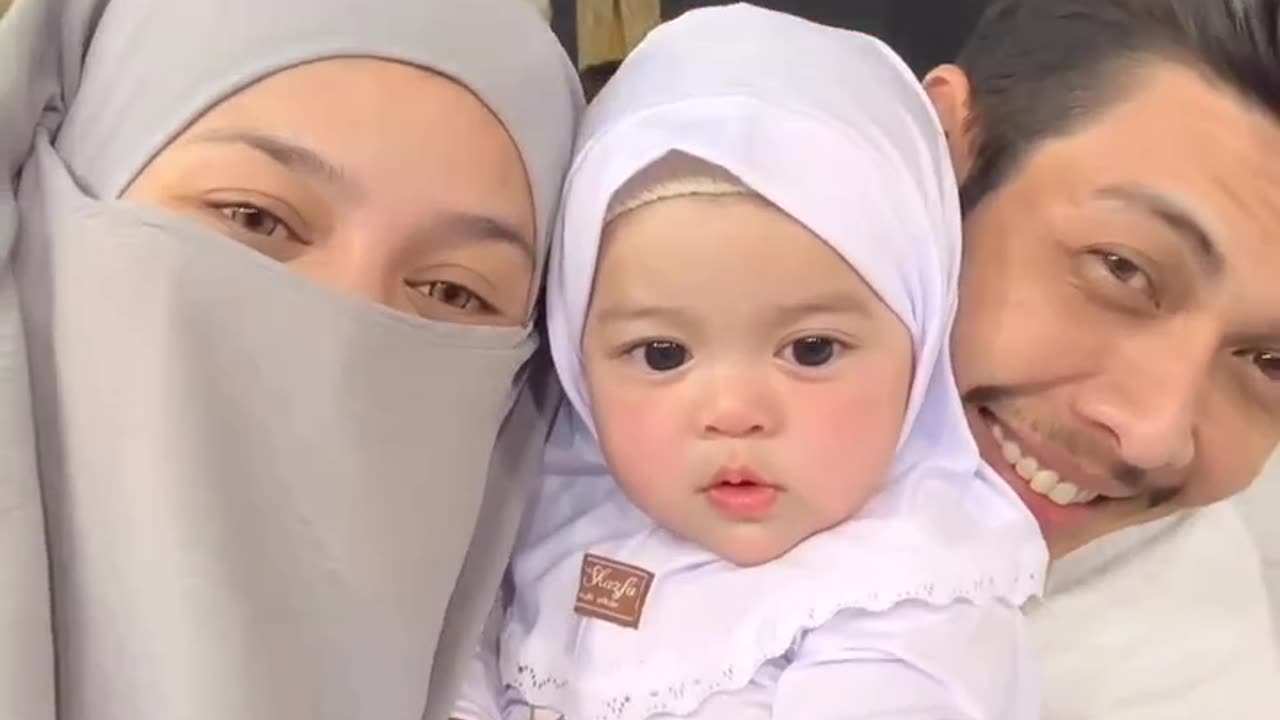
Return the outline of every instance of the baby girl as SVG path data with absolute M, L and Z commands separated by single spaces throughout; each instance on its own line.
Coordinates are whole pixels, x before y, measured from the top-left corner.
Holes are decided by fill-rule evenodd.
M 879 718 L 1017 720 L 1037 717 L 1036 673 L 1019 606 L 1041 591 L 1047 554 L 1034 522 L 1004 483 L 982 465 L 960 404 L 947 351 L 960 263 L 961 220 L 947 146 L 928 100 L 905 65 L 879 40 L 745 5 L 693 11 L 651 33 L 589 109 L 567 185 L 547 297 L 550 346 L 569 399 L 548 448 L 546 477 L 512 561 L 510 592 L 497 613 L 497 646 L 481 653 L 457 718 L 641 719 L 648 718 Z

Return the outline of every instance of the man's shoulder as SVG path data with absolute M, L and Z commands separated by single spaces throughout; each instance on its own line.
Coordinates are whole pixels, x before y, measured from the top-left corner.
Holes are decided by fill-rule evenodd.
M 1257 550 L 1232 505 L 1225 503 L 1182 514 L 1162 523 L 1109 537 L 1055 567 L 1048 599 L 1029 611 L 1031 629 L 1045 669 L 1048 718 L 1190 718 L 1195 717 L 1272 718 L 1280 715 L 1280 671 Z
M 1280 618 L 1280 523 L 1276 523 L 1276 511 L 1280 506 L 1280 453 L 1277 453 L 1248 491 L 1236 496 L 1233 500 L 1258 547 L 1262 559 L 1265 579 L 1270 593 L 1273 618 Z M 1280 632 L 1276 637 L 1280 643 Z
M 1088 593 L 1093 589 L 1137 582 L 1149 587 L 1151 582 L 1180 584 L 1197 578 L 1230 576 L 1246 583 L 1248 578 L 1260 583 L 1260 557 L 1257 547 L 1232 503 L 1222 502 L 1109 535 L 1054 563 L 1050 574 L 1049 597 Z

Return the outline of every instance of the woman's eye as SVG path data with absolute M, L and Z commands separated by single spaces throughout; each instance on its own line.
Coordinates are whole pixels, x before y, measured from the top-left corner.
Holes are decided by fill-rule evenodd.
M 456 283 L 445 281 L 433 281 L 417 286 L 420 292 L 430 298 L 440 303 L 465 312 L 483 312 L 492 310 L 492 306 L 485 300 L 464 286 Z
M 677 342 L 669 341 L 648 341 L 631 349 L 628 354 L 634 356 L 643 361 L 647 368 L 656 372 L 669 372 L 679 368 L 686 364 L 689 359 L 689 353 L 686 347 Z
M 272 237 L 279 229 L 286 229 L 283 222 L 273 214 L 260 208 L 248 205 L 232 205 L 219 207 L 218 211 L 232 223 L 245 231 L 266 237 Z
M 844 346 L 832 338 L 819 336 L 811 336 L 798 339 L 788 344 L 783 351 L 786 359 L 802 367 L 814 368 L 825 366 L 833 361 Z

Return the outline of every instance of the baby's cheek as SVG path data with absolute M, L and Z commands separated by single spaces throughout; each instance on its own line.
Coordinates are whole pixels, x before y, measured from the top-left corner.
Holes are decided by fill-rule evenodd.
M 626 486 L 649 484 L 645 479 L 654 476 L 671 476 L 675 459 L 682 456 L 681 443 L 680 420 L 674 409 L 662 401 L 660 393 L 646 392 L 615 393 L 600 399 L 597 408 L 596 423 L 601 432 L 605 452 L 619 482 Z
M 822 469 L 831 482 L 844 486 L 879 487 L 888 471 L 896 446 L 901 427 L 902 413 L 894 404 L 887 402 L 881 394 L 874 392 L 858 393 L 831 393 L 809 397 L 803 400 L 807 406 L 803 412 L 796 413 L 795 436 L 801 447 L 801 456 L 808 458 L 811 467 Z

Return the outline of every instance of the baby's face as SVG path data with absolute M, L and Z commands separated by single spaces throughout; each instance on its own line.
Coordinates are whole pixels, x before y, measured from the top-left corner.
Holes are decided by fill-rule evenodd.
M 742 566 L 763 563 L 778 557 L 803 540 L 854 515 L 886 479 L 901 430 L 912 374 L 912 346 L 908 330 L 842 257 L 802 225 L 754 197 L 693 197 L 663 200 L 623 215 L 606 228 L 583 345 L 593 415 L 610 469 L 632 501 L 664 527 Z

